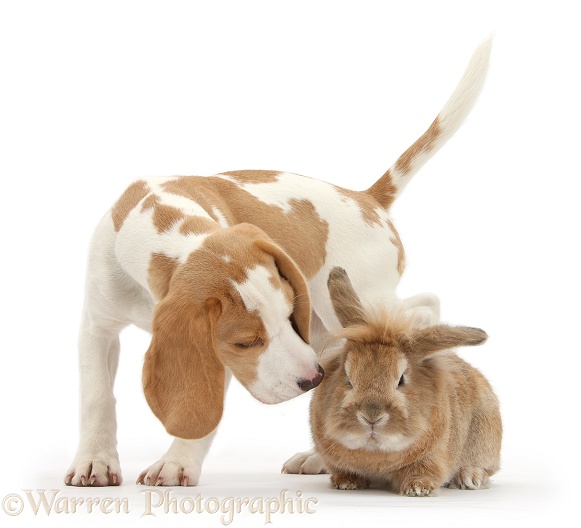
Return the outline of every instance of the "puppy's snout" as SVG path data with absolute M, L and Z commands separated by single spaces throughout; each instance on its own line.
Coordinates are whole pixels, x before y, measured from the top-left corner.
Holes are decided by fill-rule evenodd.
M 300 389 L 306 392 L 316 387 L 320 384 L 322 380 L 324 375 L 324 370 L 319 364 L 317 367 L 317 372 L 313 378 L 309 379 L 299 379 L 297 383 Z

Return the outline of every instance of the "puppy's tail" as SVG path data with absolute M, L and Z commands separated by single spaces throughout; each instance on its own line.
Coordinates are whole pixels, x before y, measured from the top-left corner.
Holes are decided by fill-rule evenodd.
M 488 68 L 492 41 L 491 37 L 477 47 L 462 78 L 451 96 L 434 121 L 421 137 L 414 142 L 397 160 L 380 179 L 364 192 L 370 195 L 383 207 L 387 209 L 399 195 L 413 176 L 452 136 L 459 129 L 463 122 L 474 106 L 485 80 Z

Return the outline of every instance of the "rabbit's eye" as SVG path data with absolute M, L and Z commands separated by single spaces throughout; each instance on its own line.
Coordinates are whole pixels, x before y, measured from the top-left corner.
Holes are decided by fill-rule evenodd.
M 398 383 L 398 387 L 399 387 L 404 384 L 404 376 L 403 373 Z

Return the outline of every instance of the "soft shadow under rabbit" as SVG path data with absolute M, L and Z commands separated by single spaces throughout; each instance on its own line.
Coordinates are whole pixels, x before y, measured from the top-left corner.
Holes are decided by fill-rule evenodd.
M 329 278 L 329 290 L 337 316 L 344 328 L 335 337 L 345 339 L 344 349 L 325 366 L 326 376 L 313 395 L 310 412 L 312 432 L 317 452 L 322 456 L 334 487 L 341 489 L 356 489 L 368 487 L 372 479 L 386 481 L 400 494 L 412 496 L 431 496 L 442 485 L 464 489 L 487 488 L 488 478 L 499 469 L 502 428 L 497 398 L 483 375 L 449 350 L 454 347 L 479 345 L 487 339 L 487 334 L 480 329 L 440 324 L 419 329 L 410 318 L 382 313 L 373 315 L 365 313 L 344 269 L 334 267 Z

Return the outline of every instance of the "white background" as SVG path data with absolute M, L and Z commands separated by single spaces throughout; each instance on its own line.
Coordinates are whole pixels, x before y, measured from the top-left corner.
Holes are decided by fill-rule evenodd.
M 199 489 L 177 490 L 183 496 L 275 497 L 285 488 L 318 499 L 317 514 L 276 516 L 274 526 L 312 526 L 345 523 L 470 526 L 556 525 L 574 511 L 580 470 L 576 433 L 579 416 L 579 208 L 578 203 L 581 39 L 573 2 L 498 1 L 450 2 L 301 2 L 148 2 L 30 2 L 22 0 L 0 3 L 0 166 L 2 291 L 0 393 L 1 414 L 0 497 L 26 489 L 59 489 L 67 497 L 130 497 L 132 515 L 107 517 L 118 525 L 169 522 L 184 525 L 220 525 L 219 516 L 163 515 L 140 518 L 144 499 L 134 481 L 140 471 L 163 454 L 170 440 L 147 406 L 140 387 L 142 361 L 149 336 L 133 328 L 124 331 L 117 386 L 120 454 L 125 483 L 114 490 L 78 490 L 60 485 L 74 454 L 77 440 L 77 395 L 76 336 L 83 299 L 84 270 L 89 239 L 96 223 L 131 181 L 140 177 L 185 174 L 205 175 L 233 169 L 258 168 L 288 170 L 355 189 L 367 188 L 425 130 L 455 87 L 475 46 L 493 31 L 495 35 L 491 68 L 483 94 L 463 128 L 416 177 L 392 209 L 408 256 L 408 267 L 400 286 L 401 297 L 428 290 L 441 296 L 444 321 L 483 327 L 491 336 L 486 346 L 460 352 L 488 376 L 500 397 L 504 422 L 503 468 L 486 492 L 443 490 L 438 498 L 406 499 L 385 491 L 341 492 L 330 489 L 327 477 L 283 476 L 278 473 L 285 458 L 310 445 L 307 417 L 308 395 L 274 407 L 261 405 L 233 383 L 220 431 L 206 462 Z M 104 514 L 34 517 L 29 508 L 13 519 L 0 511 L 0 526 L 101 524 Z M 233 526 L 264 523 L 262 515 L 236 517 Z

